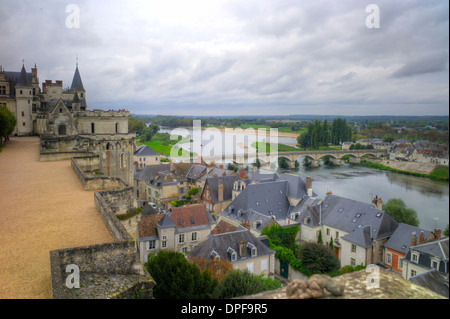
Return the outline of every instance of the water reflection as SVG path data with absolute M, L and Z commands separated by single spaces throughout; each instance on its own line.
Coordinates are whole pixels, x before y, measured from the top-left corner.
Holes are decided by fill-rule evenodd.
M 375 195 L 380 196 L 385 204 L 391 198 L 399 198 L 403 199 L 407 206 L 416 209 L 421 227 L 432 230 L 436 224 L 443 230 L 449 222 L 449 187 L 448 183 L 438 182 L 424 178 L 371 169 L 362 166 L 345 164 L 340 167 L 322 167 L 310 169 L 306 169 L 302 167 L 297 170 L 284 171 L 279 171 L 280 175 L 287 172 L 300 175 L 304 178 L 311 176 L 313 183 L 313 188 L 320 198 L 324 198 L 329 190 L 336 195 L 364 202 L 370 203 Z

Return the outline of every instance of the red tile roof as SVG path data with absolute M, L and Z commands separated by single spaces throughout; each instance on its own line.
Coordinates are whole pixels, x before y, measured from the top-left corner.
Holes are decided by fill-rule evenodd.
M 202 225 L 209 224 L 208 218 L 206 212 L 206 207 L 203 203 L 198 205 L 193 205 L 178 207 L 172 207 L 170 217 L 175 224 L 177 228 L 189 227 Z

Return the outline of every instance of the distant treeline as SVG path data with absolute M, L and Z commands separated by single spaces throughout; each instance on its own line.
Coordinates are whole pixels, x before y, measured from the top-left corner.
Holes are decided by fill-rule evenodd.
M 354 116 L 346 117 L 302 115 L 294 115 L 290 117 L 282 116 L 245 116 L 239 117 L 219 116 L 215 117 L 207 116 L 203 117 L 183 116 L 169 116 L 131 115 L 135 118 L 148 124 L 154 124 L 171 128 L 178 127 L 191 127 L 194 120 L 201 120 L 202 127 L 225 127 L 234 128 L 238 127 L 245 128 L 249 127 L 276 128 L 283 133 L 291 131 L 303 136 L 307 130 L 308 136 L 299 137 L 299 144 L 315 147 L 331 144 L 336 145 L 344 141 L 355 141 L 362 138 L 379 138 L 389 142 L 395 139 L 403 138 L 411 141 L 420 140 L 428 140 L 432 142 L 448 143 L 449 118 L 445 116 Z
M 317 119 L 312 123 L 308 123 L 307 127 L 307 131 L 299 135 L 297 139 L 299 144 L 304 148 L 309 147 L 316 149 L 322 146 L 328 146 L 328 144 L 337 145 L 343 142 L 352 140 L 352 127 L 348 125 L 345 119 L 337 118 L 330 125 L 326 119 L 322 123 Z

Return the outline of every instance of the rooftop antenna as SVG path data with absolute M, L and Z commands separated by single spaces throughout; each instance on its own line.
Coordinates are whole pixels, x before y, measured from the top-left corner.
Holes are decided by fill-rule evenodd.
M 78 55 L 76 52 L 76 65 L 78 68 Z

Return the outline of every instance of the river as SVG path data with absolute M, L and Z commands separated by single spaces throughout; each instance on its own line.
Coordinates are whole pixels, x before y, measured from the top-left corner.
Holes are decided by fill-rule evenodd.
M 313 190 L 317 193 L 319 198 L 324 198 L 327 191 L 331 190 L 333 194 L 359 201 L 370 203 L 375 195 L 382 198 L 384 204 L 391 198 L 401 198 L 407 206 L 416 210 L 421 227 L 430 230 L 437 226 L 444 230 L 449 221 L 449 183 L 439 182 L 424 178 L 373 169 L 358 165 L 342 163 L 339 167 L 330 167 L 323 165 L 318 168 L 309 168 L 301 167 L 290 171 L 279 170 L 278 174 L 286 173 L 297 174 L 305 178 L 311 175 L 313 183 Z M 295 143 L 295 138 L 279 137 L 278 143 Z M 223 133 L 225 143 L 233 143 L 231 136 Z M 216 136 L 213 141 L 208 138 L 202 141 L 203 146 L 218 140 Z M 250 144 L 257 139 L 253 136 L 249 136 L 247 144 L 252 152 Z M 169 128 L 161 128 L 160 132 L 171 133 Z M 245 148 L 235 146 L 238 153 Z M 188 148 L 190 144 L 184 144 L 182 148 Z M 301 157 L 297 160 L 302 163 L 303 158 Z M 192 130 L 187 130 L 188 134 L 192 134 Z

